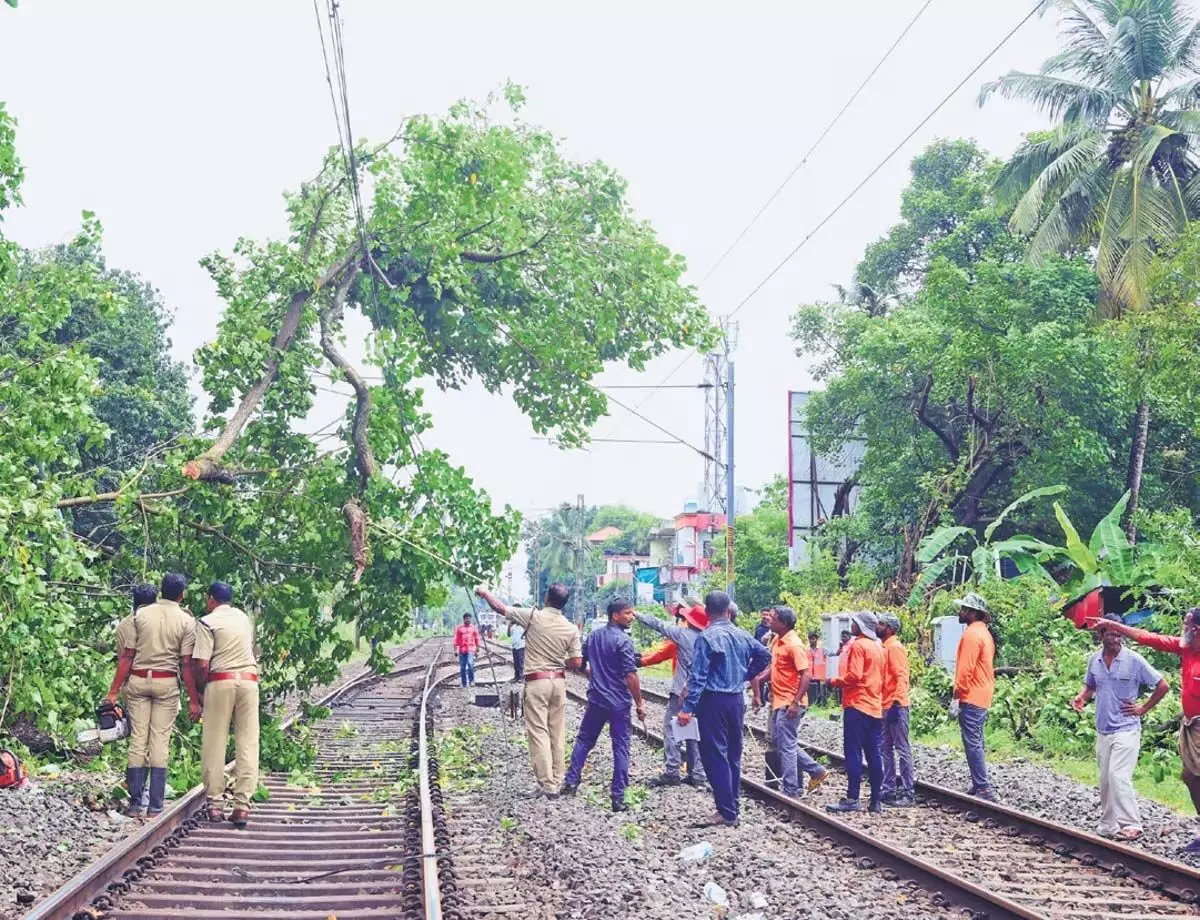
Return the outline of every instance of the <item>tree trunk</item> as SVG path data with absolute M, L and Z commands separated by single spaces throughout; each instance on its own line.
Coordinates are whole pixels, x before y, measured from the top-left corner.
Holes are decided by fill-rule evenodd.
M 1128 539 L 1132 543 L 1136 541 L 1137 534 L 1135 516 L 1139 506 L 1148 436 L 1150 413 L 1148 402 L 1144 397 L 1137 408 L 1127 474 L 1126 485 L 1130 495 L 1123 522 Z

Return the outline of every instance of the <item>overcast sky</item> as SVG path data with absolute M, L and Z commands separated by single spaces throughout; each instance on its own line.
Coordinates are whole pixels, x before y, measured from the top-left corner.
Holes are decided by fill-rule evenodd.
M 561 136 L 577 159 L 603 159 L 628 177 L 633 205 L 686 260 L 697 284 L 925 0 L 843 0 L 839 3 L 695 2 L 398 2 L 343 0 L 342 9 L 354 135 L 383 140 L 409 113 L 439 113 L 459 97 L 479 98 L 509 78 L 528 87 L 527 117 Z M 5 232 L 29 247 L 68 239 L 88 208 L 104 221 L 108 261 L 153 281 L 176 312 L 172 335 L 176 357 L 190 364 L 194 348 L 213 337 L 222 304 L 197 260 L 244 237 L 280 236 L 285 228 L 281 192 L 312 176 L 336 135 L 312 5 L 304 0 L 217 0 L 200 4 L 23 0 L 18 11 L 0 8 L 0 97 L 19 120 L 18 148 L 27 170 L 24 208 L 10 215 Z M 1011 68 L 1036 69 L 1055 47 L 1054 20 L 1035 18 L 741 312 L 737 360 L 737 482 L 755 488 L 786 469 L 786 391 L 813 383 L 786 334 L 795 305 L 832 296 L 831 284 L 847 281 L 865 246 L 895 222 L 909 159 L 935 136 L 972 137 L 1000 156 L 1045 122 L 1027 108 L 996 100 L 980 111 L 975 102 L 979 83 Z M 814 156 L 736 250 L 698 291 L 713 316 L 728 313 L 1029 9 L 1033 0 L 934 0 L 920 22 Z M 425 443 L 445 448 L 495 498 L 533 514 L 584 492 L 589 503 L 621 503 L 670 516 L 695 494 L 702 477 L 702 458 L 681 446 L 596 444 L 588 451 L 565 452 L 540 440 L 513 404 L 475 388 L 426 396 L 437 423 Z M 642 411 L 694 445 L 704 440 L 701 391 L 658 390 Z M 596 436 L 661 439 L 662 434 L 614 407 Z M 618 367 L 604 376 L 606 384 L 658 383 L 682 358 L 673 352 L 639 375 Z M 312 417 L 314 429 L 339 415 L 337 397 L 326 395 Z M 671 382 L 699 383 L 703 364 L 696 357 Z M 622 390 L 621 401 L 641 402 L 646 393 Z

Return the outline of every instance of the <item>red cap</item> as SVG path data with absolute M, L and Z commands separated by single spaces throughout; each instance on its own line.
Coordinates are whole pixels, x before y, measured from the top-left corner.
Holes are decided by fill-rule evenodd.
M 707 615 L 703 607 L 699 606 L 694 606 L 689 608 L 685 608 L 680 611 L 682 615 L 688 623 L 700 630 L 706 629 L 709 624 Z

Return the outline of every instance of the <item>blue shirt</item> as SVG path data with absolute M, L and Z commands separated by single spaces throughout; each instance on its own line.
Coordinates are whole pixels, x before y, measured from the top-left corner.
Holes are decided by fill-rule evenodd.
M 1155 687 L 1162 678 L 1160 674 L 1148 664 L 1139 653 L 1123 647 L 1114 659 L 1110 668 L 1104 663 L 1103 650 L 1095 654 L 1089 662 L 1084 684 L 1095 692 L 1095 719 L 1097 732 L 1106 735 L 1140 729 L 1140 718 L 1122 713 L 1120 708 L 1122 701 L 1133 701 L 1137 699 L 1143 687 Z
M 701 633 L 694 646 L 691 672 L 686 699 L 682 707 L 683 712 L 694 713 L 702 692 L 727 693 L 741 693 L 748 680 L 770 665 L 771 652 L 751 635 L 727 619 L 717 619 Z
M 676 648 L 676 667 L 669 693 L 681 697 L 690 675 L 694 645 L 701 632 L 690 627 L 681 627 L 673 626 L 653 616 L 635 611 L 635 616 L 639 622 L 675 644 Z
M 511 648 L 517 650 L 525 648 L 525 629 L 519 624 L 513 623 L 511 626 L 510 636 Z
M 615 712 L 627 712 L 632 704 L 632 695 L 626 683 L 627 676 L 637 672 L 637 656 L 633 643 L 626 630 L 614 624 L 609 624 L 590 633 L 585 643 L 584 656 L 588 663 L 590 675 L 587 697 L 590 703 Z

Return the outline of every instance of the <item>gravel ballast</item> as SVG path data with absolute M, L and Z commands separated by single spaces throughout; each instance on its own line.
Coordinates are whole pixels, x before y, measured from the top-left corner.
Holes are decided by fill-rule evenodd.
M 960 913 L 937 907 L 928 895 L 902 880 L 889 881 L 880 870 L 864 870 L 803 827 L 752 800 L 744 799 L 740 827 L 699 830 L 688 825 L 713 813 L 711 795 L 685 786 L 658 790 L 644 785 L 661 770 L 661 753 L 635 738 L 630 778 L 638 804 L 627 814 L 613 814 L 607 804 L 612 752 L 604 736 L 592 754 L 577 797 L 536 799 L 520 720 L 501 729 L 497 710 L 475 708 L 472 693 L 451 689 L 440 693 L 437 710 L 439 731 L 457 725 L 484 727 L 484 755 L 496 765 L 476 795 L 489 805 L 467 827 L 451 818 L 455 842 L 470 841 L 473 847 L 506 855 L 498 866 L 525 906 L 524 916 L 541 920 L 620 918 L 659 920 L 714 916 L 714 905 L 704 894 L 705 883 L 714 882 L 727 892 L 730 919 L 762 915 L 765 920 L 822 917 L 832 920 L 886 920 L 961 917 Z M 710 842 L 714 853 L 706 860 L 686 864 L 677 856 L 682 849 L 702 841 Z M 573 703 L 568 708 L 568 751 L 576 732 L 583 707 Z M 478 879 L 478 868 L 458 866 L 460 878 Z M 487 920 L 487 912 L 471 913 Z
M 35 776 L 22 788 L 0 790 L 0 920 L 14 920 L 24 916 L 34 903 L 43 899 L 130 833 L 139 824 L 113 811 L 95 811 L 88 803 L 101 796 L 119 780 L 90 772 L 48 778 Z
M 1062 775 L 1048 766 L 1019 759 L 1005 761 L 991 760 L 988 765 L 989 777 L 1002 803 L 1033 815 L 1094 833 L 1100 816 L 1099 789 Z M 1138 800 L 1144 828 L 1143 837 L 1130 844 L 1155 854 L 1193 865 L 1200 865 L 1200 857 L 1181 854 L 1179 849 L 1200 834 L 1200 821 L 1139 795 Z M 970 777 L 960 748 L 915 744 L 914 749 L 916 779 L 964 791 L 969 787 Z M 800 738 L 840 754 L 842 746 L 842 729 L 840 718 L 831 718 L 827 712 L 817 712 L 806 717 L 801 725 Z M 646 688 L 666 694 L 670 682 L 656 678 L 643 678 Z M 760 727 L 765 725 L 765 709 L 755 714 L 748 706 L 747 721 Z

